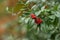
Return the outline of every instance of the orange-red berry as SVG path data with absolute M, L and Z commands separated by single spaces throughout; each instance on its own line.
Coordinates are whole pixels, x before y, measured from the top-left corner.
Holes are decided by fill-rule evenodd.
M 36 24 L 41 24 L 43 22 L 42 19 L 38 18 L 36 18 L 35 21 Z
M 34 14 L 32 14 L 30 15 L 32 19 L 36 19 L 36 15 Z

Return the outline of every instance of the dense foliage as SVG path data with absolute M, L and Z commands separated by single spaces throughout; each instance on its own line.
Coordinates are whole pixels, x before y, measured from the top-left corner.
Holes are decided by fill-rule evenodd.
M 19 26 L 15 28 L 16 30 L 19 34 L 18 37 L 18 38 L 22 37 L 25 38 L 25 40 L 60 40 L 60 1 L 58 0 L 19 0 L 16 5 L 17 6 L 11 7 L 7 7 L 7 11 L 9 14 L 9 12 L 13 14 L 14 16 L 15 14 L 18 15 L 18 21 L 17 19 L 18 25 Z M 22 33 L 19 33 L 21 30 L 22 30 Z M 21 34 L 23 35 L 20 35 Z M 24 37 L 23 36 L 24 34 Z

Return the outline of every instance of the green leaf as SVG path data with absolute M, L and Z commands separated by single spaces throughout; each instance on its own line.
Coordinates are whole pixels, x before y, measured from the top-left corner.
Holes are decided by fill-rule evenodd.
M 59 20 L 60 19 L 56 17 L 53 23 L 54 26 L 56 27 L 58 24 Z
M 55 19 L 55 15 L 52 15 L 48 17 L 51 19 Z
M 60 40 L 60 34 L 58 34 L 55 36 L 55 40 Z
M 58 9 L 58 5 L 55 5 L 54 8 L 54 10 L 57 10 Z
M 54 15 L 57 17 L 60 17 L 60 12 L 58 12 Z
M 41 10 L 40 10 L 36 12 L 35 11 L 36 16 L 40 15 L 41 14 Z

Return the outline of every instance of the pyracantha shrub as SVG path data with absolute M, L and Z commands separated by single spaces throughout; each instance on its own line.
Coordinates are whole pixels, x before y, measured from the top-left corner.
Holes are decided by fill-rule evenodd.
M 28 1 L 22 2 L 22 1 L 19 1 L 19 6 L 17 2 L 17 5 L 16 5 L 17 7 L 15 7 L 13 8 L 13 11 L 14 9 L 18 11 L 17 13 L 19 18 L 18 20 L 20 25 L 22 25 L 24 27 L 27 28 L 27 33 L 26 33 L 26 36 L 29 40 L 60 40 L 60 3 L 57 0 L 27 0 Z M 37 30 L 36 30 L 37 27 Z M 14 12 L 14 11 L 13 12 Z

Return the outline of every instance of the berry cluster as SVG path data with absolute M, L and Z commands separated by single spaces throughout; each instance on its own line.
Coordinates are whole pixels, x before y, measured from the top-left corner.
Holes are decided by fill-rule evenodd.
M 36 24 L 41 24 L 43 22 L 41 18 L 39 18 L 34 14 L 32 14 L 30 15 L 32 19 L 34 19 Z

